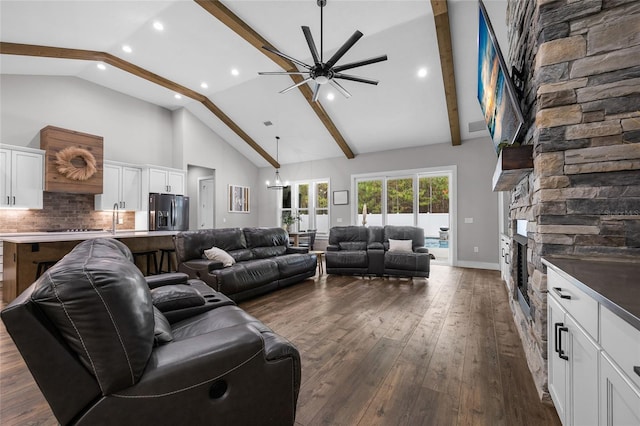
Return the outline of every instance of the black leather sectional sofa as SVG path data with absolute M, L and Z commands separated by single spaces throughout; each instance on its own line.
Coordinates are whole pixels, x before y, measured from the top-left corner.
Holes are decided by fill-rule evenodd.
M 192 278 L 201 279 L 215 290 L 221 292 L 235 301 L 242 300 L 297 283 L 316 274 L 317 258 L 315 254 L 309 253 L 307 248 L 290 247 L 288 233 L 281 228 L 252 228 L 233 228 L 211 229 L 181 232 L 174 237 L 178 266 L 178 271 L 186 273 Z M 204 250 L 216 247 L 225 251 L 234 258 L 236 264 L 226 267 L 221 262 L 204 258 Z
M 330 229 L 328 246 L 325 254 L 327 274 L 391 276 L 420 277 L 429 277 L 431 255 L 425 246 L 424 229 L 410 226 L 396 226 L 388 225 L 383 227 L 373 226 L 369 227 L 359 226 L 352 226 L 334 227 Z M 389 250 L 396 244 L 403 245 L 406 251 Z
M 110 238 L 83 241 L 6 307 L 1 314 L 2 320 L 60 424 L 87 425 L 285 425 L 294 424 L 301 374 L 300 357 L 296 347 L 235 305 L 232 301 L 199 281 L 188 281 L 185 274 L 163 274 L 146 280 L 134 264 L 130 250 L 119 241 Z

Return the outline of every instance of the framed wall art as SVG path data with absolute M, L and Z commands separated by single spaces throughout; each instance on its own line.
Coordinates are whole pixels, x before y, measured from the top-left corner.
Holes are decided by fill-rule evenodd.
M 228 196 L 228 212 L 246 213 L 250 213 L 250 188 L 248 187 L 236 185 L 229 185 Z

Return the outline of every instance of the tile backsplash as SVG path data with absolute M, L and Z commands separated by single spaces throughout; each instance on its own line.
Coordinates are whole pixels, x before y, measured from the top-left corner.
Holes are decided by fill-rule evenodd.
M 112 212 L 94 210 L 94 194 L 78 194 L 43 192 L 43 210 L 18 210 L 4 209 L 0 210 L 0 233 L 31 232 L 50 230 L 83 229 L 112 229 Z M 118 225 L 118 229 L 135 229 L 135 212 L 119 212 L 120 218 L 124 219 L 124 223 Z

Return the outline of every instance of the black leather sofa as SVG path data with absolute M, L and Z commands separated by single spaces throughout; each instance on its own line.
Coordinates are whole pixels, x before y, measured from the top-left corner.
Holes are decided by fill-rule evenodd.
M 178 271 L 188 274 L 190 278 L 201 279 L 215 290 L 221 292 L 236 302 L 297 283 L 315 275 L 317 264 L 317 257 L 306 248 L 290 247 L 288 233 L 281 228 L 252 228 L 233 228 L 211 229 L 181 232 L 174 237 L 178 267 Z M 232 256 L 236 263 L 225 268 L 221 262 L 204 258 L 204 250 L 216 247 L 225 251 Z
M 415 277 L 429 277 L 431 255 L 424 245 L 424 229 L 411 226 L 396 226 L 388 225 L 383 227 L 346 226 L 340 227 L 334 227 L 330 229 L 328 244 L 325 255 L 327 274 L 356 275 L 394 276 Z M 407 251 L 400 251 L 390 250 L 390 239 L 406 243 Z
M 176 425 L 181 424 L 294 425 L 301 370 L 299 354 L 294 346 L 238 307 L 229 299 L 200 282 L 186 280 L 185 274 L 169 274 L 146 281 L 132 261 L 131 251 L 123 244 L 113 239 L 96 239 L 82 242 L 5 308 L 1 313 L 2 320 L 59 422 L 65 425 Z M 199 290 L 203 291 L 197 304 L 184 300 L 198 297 Z M 156 304 L 171 313 L 172 323 Z M 181 308 L 198 310 L 185 313 L 180 314 Z

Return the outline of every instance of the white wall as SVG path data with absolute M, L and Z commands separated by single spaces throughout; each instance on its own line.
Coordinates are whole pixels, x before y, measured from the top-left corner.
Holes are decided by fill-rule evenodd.
M 215 170 L 215 191 L 216 205 L 215 212 L 216 228 L 254 226 L 258 223 L 260 206 L 256 196 L 259 191 L 258 184 L 258 168 L 186 109 L 181 109 L 173 112 L 174 129 L 182 129 L 182 134 L 178 137 L 182 140 L 183 148 L 183 163 L 180 167 L 186 169 L 188 165 L 203 167 Z M 247 186 L 251 188 L 250 201 L 250 213 L 232 213 L 228 212 L 227 204 L 228 184 Z
M 142 164 L 146 163 L 169 167 L 180 166 L 172 161 L 172 131 L 171 112 L 166 109 L 75 77 L 0 75 L 0 84 L 2 92 L 0 99 L 0 141 L 6 144 L 39 148 L 39 132 L 44 126 L 51 125 L 104 137 L 104 159 Z
M 490 139 L 486 137 L 465 141 L 460 146 L 454 147 L 449 144 L 428 145 L 421 147 L 358 155 L 350 161 L 344 157 L 282 166 L 280 172 L 283 179 L 292 181 L 310 178 L 330 177 L 330 191 L 341 190 L 350 190 L 350 205 L 331 206 L 332 226 L 355 224 L 356 219 L 351 216 L 353 197 L 351 186 L 351 175 L 387 171 L 417 169 L 457 165 L 457 232 L 458 264 L 467 266 L 490 267 L 498 267 L 498 227 L 497 194 L 491 191 L 491 181 L 497 158 Z M 259 200 L 261 207 L 260 226 L 277 226 L 275 191 L 267 190 L 263 184 L 259 192 Z M 260 182 L 272 178 L 273 168 L 260 168 Z M 464 218 L 473 218 L 473 224 L 464 223 Z M 478 253 L 473 252 L 473 247 L 479 247 Z

